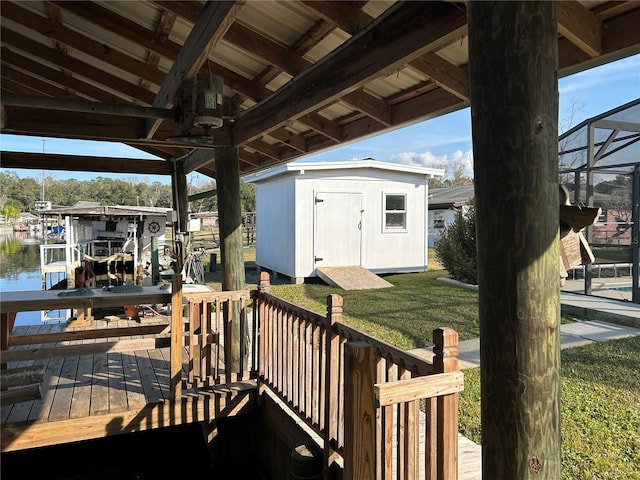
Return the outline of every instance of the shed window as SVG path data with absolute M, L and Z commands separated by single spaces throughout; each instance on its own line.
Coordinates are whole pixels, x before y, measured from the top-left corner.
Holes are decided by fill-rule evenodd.
M 384 194 L 384 222 L 385 230 L 402 230 L 406 229 L 406 195 L 402 194 Z

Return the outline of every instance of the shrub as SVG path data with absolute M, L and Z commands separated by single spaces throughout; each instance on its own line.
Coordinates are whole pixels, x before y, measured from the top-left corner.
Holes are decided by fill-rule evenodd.
M 436 242 L 434 247 L 439 260 L 452 278 L 459 281 L 472 284 L 477 284 L 477 261 L 475 215 L 475 208 L 471 202 L 466 212 L 459 210 L 453 223 L 445 228 L 440 237 Z

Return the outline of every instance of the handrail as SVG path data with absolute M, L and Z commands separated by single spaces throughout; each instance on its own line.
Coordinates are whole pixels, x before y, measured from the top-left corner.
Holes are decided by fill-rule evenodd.
M 325 316 L 310 311 L 269 294 L 269 274 L 262 272 L 257 292 L 253 292 L 255 321 L 258 325 L 258 380 L 261 388 L 267 388 L 285 402 L 292 411 L 323 439 L 325 478 L 331 478 L 337 462 L 348 464 L 355 451 L 352 445 L 354 422 L 365 425 L 357 408 L 354 417 L 350 399 L 363 400 L 364 387 L 356 386 L 357 395 L 351 395 L 346 389 L 352 373 L 349 360 L 354 345 L 366 345 L 374 366 L 365 383 L 371 394 L 371 405 L 380 412 L 369 412 L 364 417 L 375 420 L 373 433 L 365 433 L 361 438 L 376 439 L 372 451 L 382 478 L 414 478 L 421 464 L 427 478 L 454 478 L 453 471 L 457 476 L 457 393 L 463 389 L 463 376 L 457 369 L 457 333 L 450 329 L 435 329 L 434 334 L 434 360 L 432 364 L 358 330 L 342 323 L 342 297 L 334 295 L 327 296 L 327 312 Z M 425 432 L 426 457 L 418 458 L 419 431 Z M 422 417 L 419 413 L 421 399 L 426 399 L 426 412 Z M 378 392 L 378 399 L 373 398 L 375 388 Z M 358 478 L 374 478 L 365 475 Z

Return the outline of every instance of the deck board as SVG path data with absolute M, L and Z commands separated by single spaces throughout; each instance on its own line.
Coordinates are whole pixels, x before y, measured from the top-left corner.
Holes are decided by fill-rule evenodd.
M 255 405 L 255 383 L 249 382 L 237 388 L 218 394 L 207 391 L 185 390 L 182 400 L 169 399 L 170 348 L 158 348 L 151 350 L 145 350 L 78 355 L 33 361 L 11 362 L 10 367 L 29 364 L 46 364 L 45 378 L 42 384 L 43 399 L 2 406 L 2 452 L 102 437 L 114 434 L 213 419 L 217 415 L 224 416 L 243 412 Z M 63 324 L 49 324 L 27 327 L 17 327 L 11 335 L 19 335 L 61 332 L 68 327 Z M 136 321 L 124 320 L 95 320 L 94 329 L 139 326 Z M 61 341 L 59 345 L 94 343 L 92 339 Z M 188 355 L 184 348 L 182 357 L 186 362 Z M 148 335 L 137 335 L 129 338 L 143 338 Z M 27 346 L 17 346 L 10 349 L 25 349 Z M 82 327 L 74 330 L 84 330 L 92 327 Z M 143 322 L 148 326 L 154 320 Z M 110 336 L 106 341 L 118 339 Z

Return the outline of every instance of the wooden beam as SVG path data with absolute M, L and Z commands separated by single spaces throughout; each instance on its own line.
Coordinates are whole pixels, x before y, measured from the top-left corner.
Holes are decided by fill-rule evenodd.
M 377 98 L 365 92 L 363 88 L 361 88 L 343 96 L 341 100 L 373 119 L 386 126 L 391 126 L 391 110 L 388 104 L 383 100 Z
M 44 379 L 45 369 L 45 365 L 36 365 L 34 366 L 18 367 L 2 370 L 0 370 L 0 383 L 3 389 L 34 384 L 42 382 Z M 3 392 L 0 396 L 4 396 L 4 390 Z
M 279 161 L 281 160 L 281 156 L 280 151 L 276 145 L 272 145 L 260 139 L 255 140 L 244 145 L 253 149 L 274 160 Z
M 287 122 L 316 110 L 319 105 L 328 103 L 358 88 L 384 71 L 391 70 L 429 51 L 445 37 L 454 35 L 462 29 L 466 29 L 466 15 L 450 4 L 436 4 L 427 9 L 419 2 L 409 2 L 395 5 L 390 8 L 367 28 L 344 44 L 335 52 L 309 69 L 299 78 L 295 78 L 260 104 L 240 114 L 236 120 L 236 140 L 241 143 L 254 139 L 264 132 L 283 125 Z
M 421 399 L 431 398 L 460 392 L 464 390 L 464 378 L 463 373 L 459 371 L 437 374 L 414 378 L 406 380 L 400 380 L 376 384 L 374 390 L 378 407 L 387 406 L 410 401 Z
M 65 111 L 135 117 L 149 118 L 174 119 L 174 112 L 169 109 L 146 107 L 116 103 L 107 103 L 86 101 L 70 100 L 63 99 L 20 95 L 4 95 L 1 100 L 3 105 L 16 106 L 52 110 Z
M 333 24 L 350 35 L 354 35 L 373 21 L 372 17 L 362 11 L 362 2 L 339 2 L 308 0 L 300 1 L 307 9 L 327 22 Z
M 16 52 L 12 48 L 2 47 L 3 71 L 5 67 L 4 62 L 8 63 L 47 81 L 96 100 L 108 102 L 128 101 L 131 97 L 143 103 L 149 104 L 154 96 L 150 93 L 101 70 L 73 59 L 68 58 L 61 61 L 60 65 L 66 66 L 68 70 L 73 70 L 72 64 L 78 66 L 80 76 L 92 80 L 96 77 L 101 78 L 94 83 L 90 84 L 79 78 L 67 75 L 60 71 L 21 55 Z M 57 50 L 37 46 L 24 37 L 25 48 L 37 48 L 39 53 L 34 56 L 38 58 L 57 58 Z M 100 82 L 108 83 L 114 80 L 110 91 L 104 90 L 105 84 Z M 1 34 L 3 40 L 8 42 L 12 39 L 13 35 L 6 39 L 3 28 Z M 111 92 L 118 92 L 120 95 L 115 95 Z M 101 84 L 102 88 L 96 87 Z
M 307 148 L 305 139 L 300 135 L 296 134 L 282 127 L 277 129 L 270 131 L 268 135 L 274 138 L 296 150 L 303 153 L 307 153 Z
M 241 161 L 255 167 L 259 167 L 263 166 L 263 164 L 260 155 L 255 153 L 249 152 L 242 147 L 239 151 L 238 156 Z
M 60 87 L 18 70 L 7 64 L 2 64 L 2 78 L 3 82 L 2 87 L 5 88 L 12 82 L 20 86 L 20 92 L 16 91 L 15 86 L 12 93 L 19 93 L 27 95 L 43 95 L 58 98 L 81 99 L 87 99 L 77 93 Z M 0 56 L 5 52 L 4 48 Z
M 313 112 L 297 119 L 314 131 L 330 139 L 336 143 L 342 142 L 342 127 L 331 120 L 315 112 Z
M 2 129 L 2 133 L 29 134 L 93 140 L 116 141 L 134 145 L 156 145 L 160 148 L 172 147 L 185 149 L 202 148 L 212 148 L 229 145 L 230 141 L 230 132 L 228 128 L 217 129 L 214 138 L 213 144 L 195 144 L 178 138 L 173 138 L 173 128 L 169 125 L 164 125 L 158 132 L 155 139 L 144 139 L 144 121 L 136 118 L 87 114 L 75 112 L 55 112 L 37 109 L 27 109 L 15 107 L 5 107 L 5 123 Z
M 206 421 L 210 422 L 218 418 L 254 412 L 256 393 L 255 385 L 249 385 L 245 389 L 232 391 L 229 395 L 229 389 L 220 393 L 184 398 L 179 401 L 172 402 L 166 401 L 153 404 L 139 405 L 132 409 L 105 414 L 73 419 L 39 423 L 4 424 L 0 432 L 0 444 L 3 452 L 14 451 L 106 437 L 127 433 L 150 430 L 189 423 Z
M 313 64 L 295 52 L 280 45 L 240 24 L 236 23 L 229 28 L 223 39 L 241 48 L 259 60 L 266 61 L 267 64 L 271 64 L 292 75 L 298 74 L 310 67 Z
M 33 384 L 26 387 L 3 391 L 0 397 L 0 406 L 8 405 L 42 398 L 40 384 Z
M 558 31 L 591 57 L 596 57 L 600 55 L 602 48 L 602 41 L 603 27 L 601 21 L 588 9 L 578 2 L 564 0 L 555 2 L 557 13 Z
M 469 101 L 469 88 L 468 73 L 462 69 L 452 64 L 443 58 L 432 52 L 426 54 L 410 62 L 409 65 L 429 77 L 435 83 L 452 94 L 465 101 Z
M 222 38 L 233 23 L 244 4 L 244 0 L 239 0 L 232 2 L 208 2 L 199 16 L 197 21 L 186 40 L 171 69 L 165 78 L 153 102 L 154 107 L 168 108 L 174 106 L 174 100 L 182 85 L 186 81 L 193 79 L 200 68 L 205 62 L 215 46 Z M 156 120 L 149 123 L 146 137 L 151 138 L 155 133 L 161 122 Z
M 88 21 L 112 33 L 127 39 L 134 43 L 143 47 L 150 51 L 158 54 L 170 59 L 174 59 L 179 54 L 181 46 L 177 43 L 172 41 L 168 36 L 148 29 L 128 18 L 122 16 L 94 2 L 58 1 L 53 1 L 51 3 Z
M 8 346 L 34 345 L 91 339 L 102 339 L 112 337 L 128 337 L 138 335 L 147 335 L 163 333 L 167 330 L 168 324 L 164 324 L 144 325 L 132 327 L 105 328 L 101 329 L 81 330 L 67 330 L 60 332 L 40 334 L 22 335 L 13 335 L 9 337 Z
M 158 348 L 170 347 L 170 337 L 160 337 L 158 338 L 149 338 L 111 341 L 95 343 L 66 345 L 51 347 L 44 347 L 36 349 L 16 350 L 0 351 L 0 362 L 14 362 L 55 358 L 70 356 L 125 352 L 139 350 L 150 350 Z
M 152 68 L 121 52 L 102 43 L 75 31 L 52 22 L 41 16 L 10 2 L 5 2 L 2 6 L 2 16 L 22 25 L 27 25 L 35 31 L 41 33 L 54 40 L 73 47 L 93 57 L 110 64 L 124 71 L 145 79 L 157 85 L 161 85 L 165 75 L 162 71 Z M 4 43 L 4 31 L 2 37 Z
M 184 173 L 187 174 L 192 172 L 198 169 L 215 162 L 215 155 L 213 150 L 207 149 L 194 149 L 184 158 L 182 160 Z
M 171 165 L 165 160 L 149 160 L 69 155 L 14 152 L 2 151 L 2 168 L 8 168 L 58 170 L 92 172 L 111 172 L 147 175 L 171 175 Z

